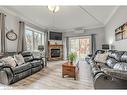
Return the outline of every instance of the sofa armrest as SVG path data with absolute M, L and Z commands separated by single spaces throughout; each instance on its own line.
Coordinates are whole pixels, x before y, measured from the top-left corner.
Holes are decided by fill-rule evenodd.
M 8 64 L 0 63 L 0 70 L 4 68 L 10 68 L 12 67 Z
M 12 69 L 10 65 L 6 64 L 1 65 L 0 63 L 0 83 L 6 84 L 7 85 L 12 83 L 14 74 Z
M 109 89 L 112 85 L 112 77 L 105 74 L 106 73 L 101 72 L 97 74 L 96 75 L 94 78 L 94 88 L 97 89 Z
M 42 60 L 42 57 L 35 58 L 34 56 L 33 60 Z
M 127 80 L 119 79 L 121 78 L 116 78 L 101 72 L 102 73 L 98 73 L 94 78 L 94 88 L 97 89 L 127 89 Z
M 91 57 L 93 56 L 93 54 L 89 54 L 86 56 Z

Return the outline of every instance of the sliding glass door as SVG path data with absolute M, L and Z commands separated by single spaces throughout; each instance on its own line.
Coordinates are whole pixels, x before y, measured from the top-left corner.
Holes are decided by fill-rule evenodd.
M 91 52 L 91 36 L 83 36 L 81 37 L 70 37 L 69 40 L 69 53 L 72 52 L 73 52 L 77 54 L 77 58 L 81 60 L 84 60 L 85 56 Z

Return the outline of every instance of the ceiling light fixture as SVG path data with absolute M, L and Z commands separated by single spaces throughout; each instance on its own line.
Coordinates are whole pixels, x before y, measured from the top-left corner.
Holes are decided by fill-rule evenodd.
M 48 9 L 54 13 L 58 12 L 60 8 L 59 6 L 48 6 Z

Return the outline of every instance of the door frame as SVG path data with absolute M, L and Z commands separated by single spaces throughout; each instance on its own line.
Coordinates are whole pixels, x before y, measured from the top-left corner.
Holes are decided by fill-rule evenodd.
M 68 44 L 69 42 L 68 51 L 68 55 L 70 52 L 70 41 L 71 39 L 75 39 L 88 38 L 90 41 L 90 49 L 89 53 L 93 52 L 92 51 L 91 49 L 92 49 L 91 36 L 89 35 L 85 35 L 87 36 L 78 36 L 72 37 L 68 37 Z M 80 43 L 79 42 L 79 44 L 80 44 Z

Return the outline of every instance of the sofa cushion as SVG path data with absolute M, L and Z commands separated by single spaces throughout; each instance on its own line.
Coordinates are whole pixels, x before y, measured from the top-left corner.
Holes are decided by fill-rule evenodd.
M 97 50 L 93 55 L 91 58 L 93 61 L 94 59 L 97 54 L 101 54 L 105 52 L 104 50 Z
M 36 67 L 42 65 L 42 64 L 41 60 L 35 60 L 31 62 L 30 62 L 32 66 L 32 67 Z
M 17 67 L 15 66 L 17 65 L 13 57 L 9 56 L 5 58 L 2 58 L 1 61 L 2 61 L 6 64 L 8 64 L 13 67 Z
M 123 56 L 124 51 L 114 51 L 116 52 L 111 52 L 113 53 L 109 54 L 109 57 L 111 57 L 117 60 L 118 61 L 120 61 L 122 54 Z
M 23 57 L 32 56 L 32 53 L 30 52 L 25 51 L 21 53 L 23 54 L 22 55 Z
M 127 80 L 127 72 L 125 71 L 117 70 L 109 68 L 104 68 L 102 71 L 106 74 L 116 78 Z
M 33 59 L 33 56 L 26 56 L 28 57 L 24 57 L 25 62 L 29 62 L 33 61 L 34 57 Z
M 114 77 L 120 78 L 121 76 L 121 72 L 118 70 L 113 69 L 109 68 L 105 68 L 101 70 L 106 74 L 111 76 Z
M 127 62 L 127 52 L 125 52 L 121 57 L 121 61 L 123 62 Z
M 127 63 L 121 62 L 117 63 L 116 63 L 113 68 L 114 69 L 116 70 L 127 71 Z
M 111 68 L 113 68 L 117 61 L 113 58 L 108 58 L 106 64 Z
M 104 53 L 102 54 L 97 54 L 94 59 L 96 62 L 105 63 L 106 63 L 107 57 L 108 57 L 108 53 Z
M 24 64 L 25 62 L 23 56 L 20 54 L 16 54 L 18 55 L 14 55 L 14 58 L 17 64 L 20 65 Z
M 32 68 L 31 64 L 30 63 L 26 63 L 21 65 L 14 67 L 16 68 L 12 68 L 12 69 L 14 73 L 14 74 L 18 74 L 28 70 Z

